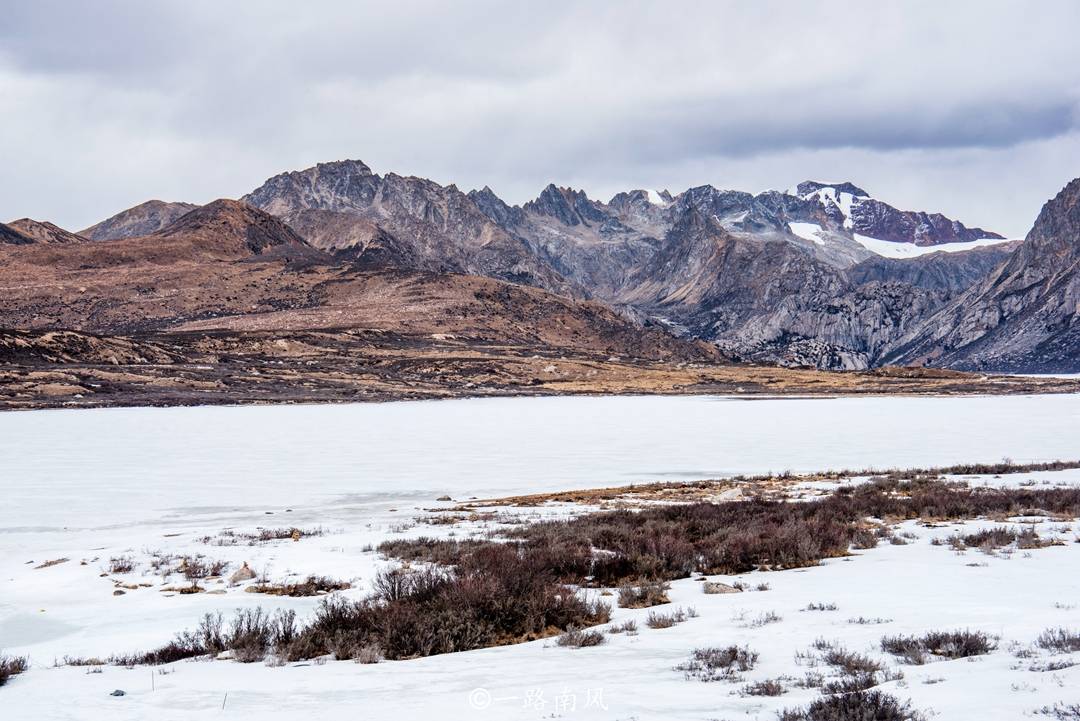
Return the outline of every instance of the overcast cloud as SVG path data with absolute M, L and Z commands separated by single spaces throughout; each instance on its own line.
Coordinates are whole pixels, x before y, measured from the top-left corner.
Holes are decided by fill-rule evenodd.
M 334 2 L 183 2 L 6 0 L 0 25 L 0 159 L 0 219 L 34 216 L 76 230 L 150 197 L 203 203 L 218 197 L 239 197 L 275 173 L 340 158 L 360 158 L 377 171 L 419 175 L 466 189 L 488 185 L 510 202 L 524 202 L 549 182 L 574 185 L 604 200 L 619 190 L 641 187 L 682 189 L 704 183 L 753 191 L 788 187 L 803 179 L 850 180 L 902 208 L 936 211 L 1013 236 L 1024 235 L 1042 204 L 1080 171 L 1080 3 L 1072 2 L 694 2 Z

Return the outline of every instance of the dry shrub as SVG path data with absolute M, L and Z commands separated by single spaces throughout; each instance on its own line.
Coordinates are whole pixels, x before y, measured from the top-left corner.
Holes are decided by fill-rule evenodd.
M 679 608 L 672 612 L 666 613 L 650 612 L 646 619 L 646 624 L 649 628 L 658 629 L 670 628 L 677 624 L 685 621 L 687 617 L 686 612 Z
M 747 647 L 730 646 L 726 647 L 711 647 L 695 649 L 689 660 L 675 667 L 675 670 L 683 671 L 687 679 L 709 682 L 716 681 L 736 681 L 740 678 L 737 674 L 753 669 L 759 657 L 758 653 L 751 650 Z
M 552 573 L 534 573 L 529 561 L 519 547 L 490 543 L 461 559 L 454 571 L 430 568 L 415 571 L 396 569 L 380 573 L 375 580 L 373 595 L 355 602 L 333 595 L 326 597 L 307 626 L 297 627 L 293 616 L 285 623 L 253 611 L 241 612 L 231 628 L 224 630 L 220 618 L 208 617 L 198 631 L 181 634 L 169 644 L 152 652 L 132 657 L 136 663 L 160 663 L 232 649 L 243 661 L 272 653 L 288 662 L 331 655 L 341 658 L 359 658 L 370 647 L 387 659 L 420 657 L 535 639 L 549 635 L 556 629 L 580 628 L 608 622 L 611 608 L 600 602 L 589 602 L 557 580 Z
M 889 476 L 866 484 L 842 487 L 830 496 L 801 503 L 761 500 L 659 506 L 636 510 L 625 509 L 584 515 L 573 519 L 546 521 L 503 530 L 503 535 L 520 546 L 532 572 L 549 573 L 564 583 L 585 583 L 608 587 L 684 578 L 693 573 L 732 575 L 759 569 L 782 569 L 816 565 L 821 559 L 846 555 L 852 546 L 876 544 L 878 535 L 864 524 L 867 517 L 901 520 L 918 518 L 963 519 L 1002 514 L 1017 515 L 1035 509 L 1048 513 L 1080 516 L 1080 488 L 976 488 L 934 480 L 905 481 Z M 490 545 L 505 545 L 497 541 L 479 540 L 459 541 L 424 538 L 387 541 L 378 548 L 384 554 L 404 560 L 452 565 Z
M 251 593 L 259 593 L 268 595 L 294 597 L 309 597 L 347 589 L 351 587 L 350 583 L 336 580 L 323 576 L 310 575 L 302 582 L 290 584 L 254 584 L 247 587 L 245 591 Z
M 1053 706 L 1045 706 L 1034 712 L 1041 715 L 1049 716 L 1059 721 L 1080 721 L 1080 704 L 1067 704 L 1059 702 Z
M 1036 640 L 1036 645 L 1045 650 L 1063 653 L 1067 653 L 1080 651 L 1080 631 L 1063 628 L 1046 629 Z
M 559 646 L 576 648 L 597 646 L 603 644 L 605 640 L 604 634 L 596 630 L 581 630 L 572 626 L 563 634 L 558 638 L 557 643 Z
M 775 679 L 770 679 L 749 684 L 742 689 L 742 694 L 748 696 L 763 696 L 772 697 L 779 696 L 785 693 L 786 689 L 780 681 Z
M 936 631 L 927 633 L 920 637 L 906 636 L 882 637 L 881 646 L 883 651 L 902 658 L 905 662 L 920 665 L 926 662 L 928 654 L 942 658 L 955 659 L 987 654 L 997 648 L 997 642 L 992 636 L 980 631 Z
M 779 714 L 779 721 L 918 721 L 920 715 L 911 709 L 909 704 L 901 702 L 893 696 L 876 691 L 859 691 L 842 695 L 829 695 L 816 700 L 804 709 L 785 710 Z
M 5 685 L 11 677 L 25 672 L 29 667 L 29 661 L 27 657 L 17 656 L 7 656 L 0 654 L 0 686 Z
M 625 585 L 619 588 L 618 600 L 619 606 L 625 608 L 644 608 L 669 603 L 670 601 L 667 595 L 669 588 L 668 584 L 660 582 L 644 582 L 639 585 Z

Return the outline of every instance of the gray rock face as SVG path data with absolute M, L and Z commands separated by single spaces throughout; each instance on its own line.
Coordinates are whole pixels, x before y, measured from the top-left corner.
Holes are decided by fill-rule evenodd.
M 869 197 L 868 193 L 857 186 L 849 182 L 835 183 L 825 183 L 814 181 L 805 181 L 798 184 L 796 191 L 799 196 L 805 196 L 826 188 L 832 188 L 838 193 L 848 193 L 856 197 Z
M 526 243 L 493 221 L 472 199 L 452 185 L 446 187 L 425 179 L 388 174 L 380 177 L 358 160 L 324 163 L 308 169 L 276 175 L 241 200 L 281 218 L 314 239 L 314 244 L 334 250 L 339 256 L 370 264 L 395 263 L 412 269 L 482 275 L 571 294 L 577 290 L 548 265 L 541 261 Z M 494 206 L 494 197 L 488 197 L 490 211 Z
M 106 240 L 144 236 L 160 231 L 173 223 L 185 214 L 194 210 L 199 206 L 181 202 L 166 202 L 158 200 L 151 200 L 124 211 L 79 232 L 80 235 L 93 240 Z
M 913 332 L 905 336 L 886 360 L 893 362 L 973 369 L 1055 372 L 1080 372 L 1080 177 L 1070 183 L 1044 207 L 1025 240 L 1006 262 L 932 316 Z
M 942 291 L 952 295 L 965 290 L 985 277 L 1007 259 L 1019 243 L 1011 242 L 954 253 L 939 252 L 908 259 L 898 259 L 875 256 L 860 262 L 846 270 L 846 275 L 852 283 L 861 284 L 873 281 L 897 281 L 927 290 Z

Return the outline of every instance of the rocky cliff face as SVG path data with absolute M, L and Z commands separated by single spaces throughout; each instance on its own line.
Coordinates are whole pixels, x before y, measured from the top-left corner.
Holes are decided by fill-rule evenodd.
M 935 314 L 914 332 L 906 335 L 887 359 L 892 362 L 934 365 L 970 369 L 1058 372 L 1080 372 L 1080 178 L 1072 181 L 1044 207 L 1024 241 L 1006 262 Z
M 932 291 L 939 291 L 953 296 L 980 281 L 1005 261 L 1019 245 L 1018 240 L 991 246 L 953 253 L 938 252 L 907 259 L 890 258 L 875 256 L 862 261 L 847 269 L 845 273 L 849 280 L 856 285 L 873 281 L 886 282 L 893 281 Z
M 128 238 L 149 235 L 165 228 L 187 213 L 197 208 L 194 204 L 178 202 L 166 202 L 158 200 L 150 200 L 126 210 L 79 232 L 80 235 L 93 240 L 104 240 Z
M 332 247 L 338 255 L 369 264 L 398 263 L 415 270 L 464 273 L 487 276 L 569 293 L 576 290 L 548 266 L 521 240 L 490 219 L 473 200 L 454 186 L 443 186 L 425 179 L 388 174 L 381 177 L 360 161 L 341 161 L 274 176 L 242 200 L 301 228 L 324 247 Z M 343 242 L 330 237 L 378 238 L 378 242 Z M 329 211 L 337 215 L 313 214 L 309 211 Z M 351 219 L 357 227 L 347 229 Z

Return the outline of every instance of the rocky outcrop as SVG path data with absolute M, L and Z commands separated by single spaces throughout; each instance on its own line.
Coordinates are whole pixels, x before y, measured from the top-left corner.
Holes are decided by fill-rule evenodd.
M 0 243 L 11 245 L 25 245 L 33 243 L 32 239 L 5 224 L 0 223 Z
M 973 369 L 1055 372 L 1080 372 L 1080 177 L 1070 183 L 1044 207 L 1024 241 L 1005 263 L 928 319 L 914 332 L 906 336 L 886 359 L 891 362 Z
M 93 240 L 109 240 L 143 236 L 158 232 L 171 224 L 187 213 L 199 207 L 189 203 L 151 200 L 128 209 L 79 232 L 80 235 Z

